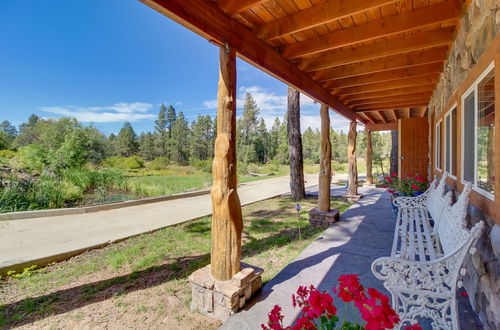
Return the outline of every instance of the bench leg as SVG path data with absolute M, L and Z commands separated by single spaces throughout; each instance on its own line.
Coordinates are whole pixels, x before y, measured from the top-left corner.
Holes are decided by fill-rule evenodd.
M 399 329 L 403 329 L 407 326 L 418 322 L 416 318 L 428 318 L 432 320 L 432 329 L 438 329 L 455 330 L 459 328 L 457 313 L 457 306 L 455 298 L 440 298 L 411 293 L 391 291 L 392 301 L 392 305 L 394 309 L 398 314 L 401 320 L 399 325 Z

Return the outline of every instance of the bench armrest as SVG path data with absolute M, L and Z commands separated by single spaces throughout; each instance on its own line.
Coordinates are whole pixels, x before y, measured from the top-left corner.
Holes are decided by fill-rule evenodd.
M 395 206 L 399 208 L 403 207 L 410 208 L 421 207 L 425 207 L 429 192 L 429 190 L 427 190 L 427 191 L 420 195 L 415 197 L 398 197 L 394 198 L 393 203 Z
M 423 291 L 428 291 L 438 294 L 443 294 L 447 295 L 454 294 L 463 257 L 462 253 L 453 253 L 455 254 L 432 261 L 427 261 L 423 262 L 391 257 L 384 257 L 376 259 L 371 266 L 373 274 L 379 279 L 384 281 L 384 286 L 390 291 L 404 291 L 408 292 Z

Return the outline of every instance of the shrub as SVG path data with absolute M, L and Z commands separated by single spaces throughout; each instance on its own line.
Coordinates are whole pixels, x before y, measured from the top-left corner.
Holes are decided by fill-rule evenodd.
M 200 160 L 195 159 L 191 160 L 191 166 L 192 166 L 201 171 L 207 173 L 211 173 L 212 171 L 212 160 L 209 159 L 205 160 Z
M 109 167 L 113 167 L 123 169 L 138 169 L 144 167 L 144 160 L 142 157 L 136 156 L 132 156 L 130 157 L 113 157 L 107 158 L 104 162 L 105 165 Z
M 46 148 L 39 144 L 31 144 L 20 148 L 16 157 L 16 161 L 17 165 L 23 169 L 30 170 L 34 170 L 41 171 L 47 167 L 48 163 L 48 154 L 49 152 Z
M 0 158 L 11 159 L 17 156 L 17 152 L 10 150 L 0 150 Z
M 149 163 L 147 167 L 153 170 L 156 170 L 167 169 L 169 164 L 169 160 L 165 157 L 157 157 Z

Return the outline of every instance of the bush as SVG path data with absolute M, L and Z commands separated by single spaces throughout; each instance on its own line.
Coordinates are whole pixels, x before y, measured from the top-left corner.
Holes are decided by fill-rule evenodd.
M 0 158 L 11 159 L 17 156 L 17 152 L 10 150 L 0 150 Z
M 167 169 L 169 164 L 169 160 L 165 157 L 157 157 L 148 164 L 147 167 L 153 170 L 156 170 Z
M 105 166 L 112 167 L 124 169 L 138 169 L 144 167 L 144 160 L 142 157 L 136 156 L 133 156 L 129 157 L 113 157 L 107 158 L 104 162 Z
M 62 172 L 62 180 L 78 187 L 83 191 L 88 191 L 102 187 L 107 188 L 122 188 L 124 185 L 124 176 L 118 171 L 109 169 L 99 170 L 95 170 L 81 167 L 83 168 L 77 168 L 67 169 Z
M 41 171 L 47 167 L 48 163 L 48 154 L 49 152 L 46 148 L 39 144 L 31 144 L 20 148 L 16 158 L 16 162 L 19 167 L 23 169 L 30 170 L 34 170 Z
M 205 160 L 201 160 L 193 159 L 195 160 L 191 160 L 191 166 L 192 166 L 201 171 L 207 173 L 211 173 L 212 171 L 212 160 L 209 159 Z

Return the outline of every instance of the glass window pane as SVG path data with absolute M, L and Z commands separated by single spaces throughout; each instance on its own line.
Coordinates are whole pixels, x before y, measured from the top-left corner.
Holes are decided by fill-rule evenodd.
M 452 122 L 451 129 L 452 133 L 451 144 L 451 151 L 452 155 L 451 160 L 451 174 L 456 176 L 457 174 L 457 153 L 458 155 L 457 148 L 457 116 L 457 110 L 456 108 L 452 110 L 451 120 Z
M 494 73 L 492 71 L 478 84 L 478 98 L 477 149 L 477 185 L 482 189 L 493 194 L 494 192 L 495 170 L 494 162 L 495 118 L 495 105 Z
M 450 172 L 451 168 L 451 120 L 451 116 L 447 116 L 445 122 L 445 171 Z
M 463 180 L 471 182 L 474 182 L 474 164 L 475 158 L 474 137 L 475 117 L 474 112 L 475 96 L 473 91 L 464 99 L 463 110 L 464 108 L 463 121 L 463 140 L 464 144 L 463 151 Z

